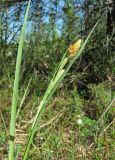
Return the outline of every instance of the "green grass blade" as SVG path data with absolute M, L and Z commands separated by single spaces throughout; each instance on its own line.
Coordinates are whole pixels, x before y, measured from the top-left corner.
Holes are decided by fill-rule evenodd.
M 29 0 L 28 5 L 27 7 L 25 16 L 24 20 L 24 24 L 23 24 L 21 33 L 20 38 L 18 50 L 16 63 L 15 76 L 13 91 L 12 101 L 11 114 L 10 129 L 10 138 L 9 153 L 9 160 L 13 160 L 14 158 L 14 143 L 15 131 L 16 115 L 16 111 L 18 96 L 19 80 L 20 74 L 20 70 L 22 58 L 22 51 L 24 39 L 25 31 L 27 22 L 28 14 L 30 6 L 30 1 L 32 0 Z

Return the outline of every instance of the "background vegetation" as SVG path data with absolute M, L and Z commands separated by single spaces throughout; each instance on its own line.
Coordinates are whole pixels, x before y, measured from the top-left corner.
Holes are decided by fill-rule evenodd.
M 23 59 L 21 69 L 18 103 L 16 126 L 16 135 L 15 139 L 17 158 L 19 160 L 22 158 L 27 141 L 29 131 L 34 119 L 38 106 L 57 67 L 62 57 L 70 44 L 74 42 L 80 38 L 85 39 L 92 28 L 100 17 L 100 21 L 89 41 L 83 53 L 72 67 L 54 95 L 52 99 L 48 104 L 45 112 L 40 121 L 30 150 L 28 159 L 31 160 L 80 160 L 96 160 L 109 160 L 107 159 L 114 160 L 115 145 L 114 141 L 115 135 L 114 125 L 115 89 L 115 49 L 115 16 L 115 4 L 114 0 L 110 1 L 98 0 L 86 0 L 82 1 L 70 0 L 32 0 L 28 20 L 28 24 L 26 30 L 26 35 L 23 50 Z M 11 109 L 11 101 L 16 59 L 21 29 L 24 21 L 24 17 L 28 1 L 27 0 L 17 1 L 8 0 L 10 1 L 0 1 L 0 86 L 0 158 L 4 160 L 8 156 L 9 134 L 9 125 Z

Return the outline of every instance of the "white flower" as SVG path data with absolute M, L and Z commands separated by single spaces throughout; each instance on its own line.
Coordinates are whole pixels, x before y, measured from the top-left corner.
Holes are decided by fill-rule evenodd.
M 77 121 L 77 124 L 81 125 L 83 123 L 82 119 L 79 118 Z

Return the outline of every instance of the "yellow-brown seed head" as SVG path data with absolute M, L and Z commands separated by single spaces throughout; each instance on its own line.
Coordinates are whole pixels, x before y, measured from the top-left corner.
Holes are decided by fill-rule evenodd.
M 78 41 L 71 45 L 70 46 L 68 49 L 69 53 L 69 58 L 72 58 L 76 55 L 80 48 L 82 40 L 80 38 Z

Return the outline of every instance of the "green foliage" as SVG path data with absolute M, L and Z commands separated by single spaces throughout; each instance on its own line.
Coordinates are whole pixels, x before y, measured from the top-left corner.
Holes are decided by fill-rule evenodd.
M 20 85 L 17 109 L 18 110 L 16 128 L 18 130 L 16 136 L 16 155 L 20 154 L 17 159 L 21 159 L 22 158 L 27 141 L 27 135 L 28 131 L 34 122 L 33 120 L 45 91 L 52 77 L 53 77 L 52 85 L 50 85 L 49 90 L 52 88 L 53 93 L 59 84 L 57 91 L 53 96 L 50 102 L 51 94 L 47 100 L 47 106 L 45 111 L 37 126 L 28 157 L 28 160 L 45 160 L 58 160 L 97 159 L 114 160 L 114 138 L 115 134 L 114 130 L 114 103 L 106 110 L 113 100 L 115 95 L 114 72 L 115 74 L 114 51 L 114 34 L 108 43 L 106 30 L 107 28 L 107 7 L 104 1 L 100 0 L 84 1 L 78 1 L 74 0 L 66 1 L 62 0 L 56 1 L 49 0 L 46 2 L 42 0 L 32 1 L 29 14 L 27 30 L 24 41 L 22 60 L 22 68 L 20 78 Z M 11 101 L 11 97 L 15 68 L 19 37 L 26 7 L 28 2 L 23 1 L 18 3 L 14 1 L 4 1 L 0 3 L 0 61 L 0 110 L 1 114 L 0 121 L 0 158 L 5 159 L 8 155 L 7 151 L 9 123 L 10 117 L 9 117 Z M 101 14 L 101 20 L 92 35 L 85 50 L 83 51 L 84 45 L 80 52 L 84 52 L 83 55 L 77 54 L 74 60 L 70 59 L 65 68 L 64 76 L 67 75 L 63 82 L 56 83 L 59 79 L 59 73 L 56 80 L 55 77 L 59 67 L 58 67 L 61 58 L 66 51 L 70 43 L 76 42 L 80 38 L 85 39 L 99 17 Z M 80 55 L 80 59 L 72 66 L 72 64 Z M 63 56 L 61 63 L 63 63 L 64 58 Z M 64 78 L 62 75 L 61 80 Z
M 86 139 L 89 140 L 87 139 L 91 139 L 96 136 L 95 135 L 93 128 L 95 124 L 95 120 L 93 120 L 89 118 L 84 116 L 82 119 L 82 123 L 84 124 L 81 124 L 80 129 L 79 133 L 80 131 L 79 135 L 81 139 L 81 141 L 86 141 Z
M 91 94 L 92 101 L 91 105 L 92 107 L 95 106 L 95 109 L 96 113 L 94 114 L 97 114 L 96 117 L 99 117 L 104 111 L 111 102 L 114 97 L 113 92 L 112 94 L 111 89 L 112 89 L 109 83 L 101 83 L 103 84 L 95 85 L 89 85 L 89 87 Z

